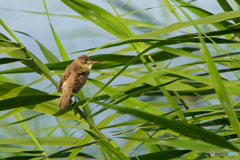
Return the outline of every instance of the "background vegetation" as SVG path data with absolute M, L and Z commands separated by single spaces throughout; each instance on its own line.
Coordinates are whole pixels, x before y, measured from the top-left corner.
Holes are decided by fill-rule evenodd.
M 219 152 L 239 153 L 239 144 L 240 128 L 238 120 L 239 110 L 240 83 L 238 74 L 239 66 L 240 6 L 240 1 L 215 0 L 214 4 L 221 12 L 207 10 L 199 1 L 167 0 L 149 2 L 135 1 L 115 1 L 103 0 L 102 4 L 90 1 L 74 0 L 63 0 L 54 2 L 54 7 L 65 8 L 61 13 L 52 13 L 47 3 L 43 0 L 41 4 L 44 11 L 19 10 L 12 8 L 1 8 L 1 11 L 8 12 L 10 16 L 3 16 L 0 22 L 1 26 L 0 41 L 0 63 L 1 67 L 0 76 L 0 126 L 0 159 L 68 159 L 152 159 L 194 159 L 235 158 L 239 156 L 209 156 L 210 151 Z M 74 107 L 70 107 L 66 110 L 58 110 L 59 94 L 55 91 L 62 73 L 72 60 L 82 54 L 87 54 L 92 60 L 102 62 L 94 65 L 87 83 L 77 95 L 79 101 Z M 42 40 L 20 30 L 16 30 L 14 26 L 9 27 L 6 19 L 18 20 L 10 14 L 26 14 L 40 18 L 29 22 L 23 22 L 18 25 L 35 24 L 43 17 L 48 19 L 44 24 L 51 28 L 51 40 L 41 36 Z M 73 29 L 70 21 L 74 21 L 77 27 Z M 38 32 L 42 28 L 35 29 L 36 37 Z M 83 24 L 87 26 L 83 29 L 79 29 Z M 26 39 L 26 45 L 21 39 Z

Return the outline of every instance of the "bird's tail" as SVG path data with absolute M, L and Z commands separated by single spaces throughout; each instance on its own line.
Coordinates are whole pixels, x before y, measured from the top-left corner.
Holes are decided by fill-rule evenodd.
M 59 105 L 59 109 L 65 109 L 68 105 L 69 99 L 70 101 L 71 96 L 70 92 L 68 92 L 64 87 L 63 93 L 60 99 Z

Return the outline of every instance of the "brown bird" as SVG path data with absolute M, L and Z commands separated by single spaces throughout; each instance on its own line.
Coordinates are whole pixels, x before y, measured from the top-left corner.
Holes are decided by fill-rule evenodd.
M 86 82 L 89 74 L 89 70 L 90 70 L 93 64 L 99 63 L 100 62 L 95 62 L 85 55 L 82 55 L 77 58 L 67 67 L 63 73 L 63 74 L 59 83 L 58 90 L 60 93 L 62 85 L 64 87 L 62 95 L 60 99 L 59 106 L 60 109 L 64 109 L 68 106 L 69 100 L 70 100 L 72 96 L 71 93 L 73 93 L 77 94 L 78 92 L 83 86 Z

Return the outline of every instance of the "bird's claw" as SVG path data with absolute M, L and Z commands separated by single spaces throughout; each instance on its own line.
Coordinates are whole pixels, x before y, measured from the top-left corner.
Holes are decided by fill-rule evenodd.
M 76 101 L 73 101 L 71 104 L 71 106 L 74 106 L 76 103 Z

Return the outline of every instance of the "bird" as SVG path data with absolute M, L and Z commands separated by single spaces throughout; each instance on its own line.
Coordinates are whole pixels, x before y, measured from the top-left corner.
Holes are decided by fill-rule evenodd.
M 69 102 L 73 95 L 72 94 L 72 93 L 77 94 L 82 87 L 83 87 L 86 82 L 89 75 L 89 71 L 92 67 L 93 63 L 94 64 L 100 63 L 98 62 L 92 61 L 89 57 L 85 55 L 80 55 L 82 56 L 77 57 L 65 70 L 62 75 L 61 79 L 58 86 L 58 92 L 61 92 L 61 88 L 63 87 L 63 90 L 62 95 L 59 102 L 59 109 L 65 109 L 68 105 Z

